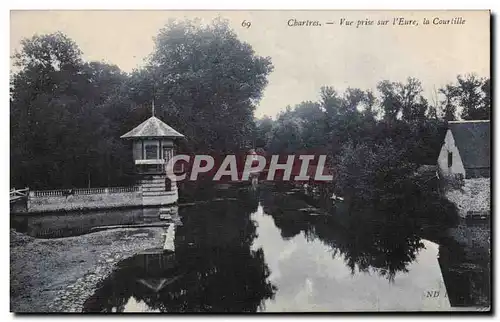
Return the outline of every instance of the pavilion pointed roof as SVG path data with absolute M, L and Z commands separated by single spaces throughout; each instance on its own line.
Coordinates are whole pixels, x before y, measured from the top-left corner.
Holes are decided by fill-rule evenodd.
M 154 116 L 151 117 L 130 131 L 120 137 L 124 139 L 145 138 L 181 138 L 185 136 L 178 132 L 174 129 Z

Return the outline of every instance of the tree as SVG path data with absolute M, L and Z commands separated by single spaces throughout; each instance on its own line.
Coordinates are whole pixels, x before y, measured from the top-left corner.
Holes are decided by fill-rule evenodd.
M 415 170 L 416 165 L 407 161 L 404 155 L 407 152 L 394 144 L 391 139 L 387 139 L 382 142 L 372 145 L 365 143 L 361 143 L 356 145 L 346 144 L 339 155 L 334 179 L 335 185 L 335 189 L 348 199 L 367 202 L 377 204 L 397 198 L 399 195 L 404 194 L 404 186 L 409 178 L 409 175 Z
M 273 126 L 274 121 L 268 116 L 264 115 L 265 116 L 260 119 L 258 119 L 254 122 L 256 122 L 256 129 L 255 138 L 256 136 L 255 143 L 255 147 L 258 147 L 265 148 L 268 140 L 268 136 L 269 136 Z
M 381 82 L 376 86 L 381 95 L 381 106 L 384 111 L 384 120 L 393 122 L 398 119 L 402 119 L 406 121 L 411 121 L 415 119 L 425 117 L 428 108 L 428 104 L 424 97 L 421 94 L 423 90 L 422 87 L 421 82 L 415 78 L 409 77 L 405 83 L 397 82 L 391 82 L 387 80 Z
M 397 83 L 391 82 L 387 80 L 383 80 L 377 84 L 377 89 L 380 93 L 380 104 L 382 109 L 384 113 L 384 120 L 389 121 L 394 121 L 397 119 L 401 109 L 401 103 L 396 93 Z
M 346 91 L 344 96 L 343 103 L 343 108 L 346 114 L 347 113 L 355 113 L 360 105 L 364 102 L 366 101 L 366 93 L 360 89 L 356 88 L 352 88 L 348 87 Z
M 400 93 L 402 113 L 402 118 L 407 121 L 410 121 L 415 119 L 424 117 L 428 106 L 427 101 L 421 94 L 423 90 L 421 82 L 415 78 L 409 77 L 404 85 L 403 83 L 398 84 L 399 89 Z
M 186 144 L 181 145 L 181 152 L 236 151 L 250 146 L 255 128 L 253 112 L 267 83 L 267 75 L 274 69 L 269 58 L 257 56 L 250 45 L 239 40 L 225 21 L 216 20 L 204 27 L 199 21 L 170 22 L 155 38 L 156 48 L 149 58 L 145 67 L 126 75 L 117 66 L 94 62 L 85 62 L 77 45 L 62 33 L 39 35 L 23 40 L 21 50 L 13 56 L 16 70 L 11 79 L 11 185 L 38 188 L 76 187 L 131 184 L 133 168 L 130 146 L 118 138 L 151 115 L 151 103 L 155 101 L 157 115 L 187 137 Z
M 485 114 L 489 115 L 488 116 L 488 120 L 490 118 L 491 110 L 491 86 L 490 79 L 488 78 L 486 79 L 485 79 L 482 86 L 481 85 L 481 89 L 484 95 L 483 97 L 482 104 Z
M 378 115 L 379 110 L 378 112 L 377 100 L 375 96 L 371 90 L 367 90 L 365 95 L 364 104 L 365 107 L 362 113 L 363 113 L 366 122 L 367 121 L 375 121 Z
M 79 77 L 78 73 L 82 68 L 81 52 L 74 42 L 60 33 L 40 36 L 36 35 L 29 39 L 25 39 L 21 42 L 22 50 L 13 54 L 14 64 L 18 70 L 11 78 L 11 177 L 12 183 L 27 185 L 31 178 L 35 179 L 35 184 L 48 181 L 61 183 L 61 179 L 68 170 L 64 168 L 64 161 L 66 157 L 62 152 L 60 144 L 64 137 L 64 131 L 69 131 L 66 135 L 71 135 L 76 125 L 76 121 L 69 116 L 68 109 L 77 103 L 72 94 L 76 91 L 71 80 Z M 55 156 L 53 162 L 47 159 L 51 156 Z
M 301 135 L 303 146 L 303 148 L 309 150 L 323 148 L 328 144 L 328 139 L 325 135 L 327 127 L 325 114 L 321 108 L 320 103 L 309 101 L 305 101 L 295 106 L 291 113 L 293 117 L 300 119 L 301 129 Z
M 320 103 L 322 108 L 326 113 L 328 118 L 333 119 L 337 116 L 341 109 L 342 101 L 337 92 L 333 87 L 329 86 L 323 86 L 320 90 L 320 96 L 321 98 Z
M 13 76 L 11 82 L 11 177 L 12 185 L 29 186 L 33 188 L 50 188 L 83 186 L 109 184 L 119 184 L 127 180 L 122 170 L 131 162 L 130 153 L 119 140 L 119 123 L 110 118 L 116 105 L 114 101 L 120 98 L 123 83 L 127 77 L 118 67 L 95 62 L 87 63 L 80 58 L 81 52 L 73 41 L 61 33 L 37 36 L 22 41 L 22 50 L 14 55 L 15 66 L 19 69 Z
M 444 120 L 448 121 L 452 121 L 456 120 L 456 105 L 455 101 L 456 95 L 456 90 L 454 86 L 448 83 L 445 87 L 439 89 L 439 93 L 443 95 L 444 97 L 440 102 L 442 112 L 442 116 Z
M 465 75 L 458 75 L 456 83 L 450 83 L 439 89 L 439 93 L 444 97 L 440 102 L 442 112 L 442 116 L 446 121 L 457 120 L 456 111 L 461 109 L 460 115 L 462 119 L 469 120 L 473 120 L 490 119 L 491 87 L 489 78 L 481 78 L 474 74 L 469 74 Z
M 199 151 L 233 151 L 248 147 L 253 125 L 253 114 L 255 106 L 260 99 L 264 88 L 267 84 L 267 76 L 273 69 L 270 58 L 257 56 L 249 44 L 239 40 L 227 21 L 215 20 L 209 25 L 203 25 L 198 21 L 172 21 L 163 28 L 155 39 L 156 45 L 146 68 L 137 72 L 137 78 L 142 78 L 146 82 L 153 82 L 153 86 L 145 85 L 150 88 L 149 100 L 155 99 L 159 114 L 186 136 L 192 149 Z
M 69 38 L 60 32 L 44 35 L 35 35 L 29 39 L 23 39 L 21 42 L 22 51 L 14 54 L 13 58 L 15 59 L 14 66 L 24 69 L 36 69 L 40 72 L 51 72 L 63 70 L 72 69 L 79 66 L 82 62 L 81 55 L 82 53 L 74 41 Z
M 489 104 L 485 105 L 485 96 L 490 94 L 489 93 L 488 85 L 486 85 L 486 92 L 483 93 L 482 89 L 485 79 L 477 77 L 475 74 L 469 74 L 464 76 L 460 75 L 457 76 L 457 83 L 455 86 L 455 91 L 458 102 L 462 109 L 461 115 L 464 120 L 471 120 L 490 119 L 490 111 Z
M 273 125 L 267 146 L 272 153 L 293 153 L 303 149 L 304 147 L 302 136 L 302 120 L 298 117 L 292 114 L 290 110 L 279 115 L 276 121 Z
M 327 129 L 327 120 L 325 111 L 322 108 L 319 102 L 305 101 L 298 104 L 293 107 L 287 106 L 285 110 L 278 115 L 277 120 L 273 122 L 269 119 L 267 123 L 260 121 L 259 126 L 261 132 L 264 128 L 263 124 L 268 126 L 272 124 L 271 130 L 266 129 L 267 148 L 276 153 L 293 152 L 299 152 L 299 150 L 305 150 L 309 152 L 312 150 L 322 150 L 330 144 Z M 265 134 L 258 134 L 262 136 Z

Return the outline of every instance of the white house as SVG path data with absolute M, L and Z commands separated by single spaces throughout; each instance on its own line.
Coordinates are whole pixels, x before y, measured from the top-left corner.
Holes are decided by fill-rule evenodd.
M 490 178 L 490 120 L 479 120 L 477 121 L 450 121 L 443 145 L 440 152 L 438 160 L 438 165 L 440 173 L 443 177 L 461 175 L 464 179 L 475 178 Z
M 471 215 L 490 213 L 490 161 L 491 157 L 490 152 L 490 120 L 474 120 L 472 121 L 453 121 L 449 122 L 449 126 L 438 159 L 438 170 L 440 178 L 445 182 L 445 194 L 448 199 L 456 204 L 460 215 L 464 217 Z

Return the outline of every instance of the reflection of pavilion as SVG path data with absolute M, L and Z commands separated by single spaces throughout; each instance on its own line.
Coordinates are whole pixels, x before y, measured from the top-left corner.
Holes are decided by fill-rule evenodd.
M 143 272 L 145 276 L 155 276 L 162 273 L 166 270 L 174 269 L 175 265 L 175 253 L 161 249 L 150 249 L 142 252 L 132 257 L 133 260 L 127 265 L 132 265 L 139 270 Z
M 183 276 L 180 274 L 169 277 L 165 277 L 165 272 L 174 270 L 176 266 L 175 257 L 175 253 L 161 249 L 152 249 L 140 253 L 133 257 L 132 265 L 136 267 L 140 275 L 136 277 L 136 281 L 154 292 L 159 292 L 165 287 L 171 284 Z
M 180 278 L 180 275 L 166 278 L 164 274 L 176 268 L 175 253 L 175 246 L 174 242 L 175 238 L 175 230 L 176 224 L 172 222 L 164 235 L 166 239 L 162 248 L 158 248 L 146 250 L 133 257 L 133 261 L 129 264 L 136 267 L 143 277 L 136 278 L 137 281 L 155 292 L 158 292 L 168 285 Z M 178 217 L 178 211 L 177 207 L 169 207 L 168 209 L 175 211 L 173 217 L 177 217 L 177 221 L 180 221 Z M 175 222 L 174 218 L 170 217 L 170 219 Z
M 255 312 L 263 299 L 271 297 L 274 291 L 273 287 L 267 280 L 269 273 L 265 264 L 262 251 L 251 250 L 250 245 L 255 235 L 255 227 L 248 214 L 250 205 L 246 202 L 220 201 L 212 203 L 210 208 L 203 204 L 182 209 L 182 226 L 175 226 L 175 247 L 165 249 L 161 247 L 144 251 L 119 263 L 113 273 L 101 283 L 100 288 L 84 303 L 84 311 L 89 312 L 211 312 Z M 167 231 L 165 244 L 169 245 L 168 240 L 174 240 L 172 232 Z
M 89 312 L 118 312 L 159 311 L 162 302 L 159 299 L 172 292 L 169 287 L 176 289 L 180 287 L 171 285 L 182 281 L 185 272 L 181 268 L 173 251 L 165 250 L 162 248 L 155 248 L 146 250 L 122 261 L 118 264 L 117 268 L 101 285 L 94 295 L 90 297 L 84 305 L 84 311 Z
M 179 276 L 181 275 L 170 278 L 152 279 L 138 279 L 137 281 L 144 285 L 150 289 L 155 292 L 159 292 L 160 291 L 166 286 L 173 283 L 174 282 L 182 276 Z

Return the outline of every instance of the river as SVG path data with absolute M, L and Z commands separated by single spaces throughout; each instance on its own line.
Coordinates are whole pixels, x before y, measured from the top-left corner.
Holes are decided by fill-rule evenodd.
M 484 306 L 485 298 L 489 301 L 489 261 L 462 259 L 456 264 L 457 254 L 466 247 L 453 242 L 431 241 L 422 237 L 419 230 L 400 222 L 391 223 L 355 222 L 341 220 L 309 205 L 294 195 L 263 190 L 243 194 L 236 198 L 229 198 L 180 206 L 179 213 L 182 224 L 175 227 L 175 251 L 147 250 L 123 260 L 117 264 L 113 273 L 100 283 L 94 294 L 86 300 L 83 309 L 87 312 L 293 312 L 418 311 L 448 311 L 454 308 Z M 136 210 L 120 210 L 121 216 L 107 213 L 107 221 L 103 223 L 105 215 L 93 214 L 92 225 L 114 224 L 111 219 L 114 215 L 120 223 L 155 222 L 150 213 Z M 37 229 L 47 235 L 47 227 L 33 219 L 23 227 L 36 235 Z M 84 228 L 68 231 L 87 234 L 89 227 Z M 468 269 L 456 270 L 469 262 Z M 66 217 L 66 226 L 72 221 Z

